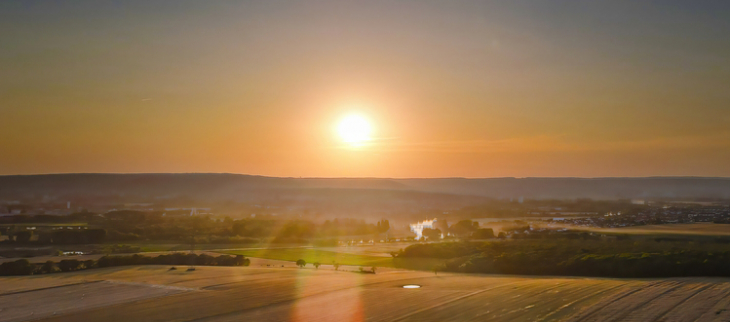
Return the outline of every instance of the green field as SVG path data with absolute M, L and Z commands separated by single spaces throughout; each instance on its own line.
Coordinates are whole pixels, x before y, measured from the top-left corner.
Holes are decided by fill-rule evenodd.
M 318 262 L 324 264 L 331 264 L 335 262 L 342 265 L 389 267 L 393 267 L 393 263 L 392 258 L 353 254 L 336 252 L 305 248 L 291 248 L 287 249 L 268 249 L 240 250 L 224 251 L 223 253 L 235 255 L 243 255 L 248 257 L 252 257 L 288 261 L 296 261 L 299 259 L 303 259 L 308 263 Z
M 187 251 L 191 249 L 191 244 L 167 244 L 145 243 L 126 243 L 127 245 L 139 247 L 141 252 L 152 252 L 175 251 Z M 227 249 L 237 248 L 252 247 L 256 247 L 260 244 L 196 244 L 194 248 L 196 250 L 204 250 Z

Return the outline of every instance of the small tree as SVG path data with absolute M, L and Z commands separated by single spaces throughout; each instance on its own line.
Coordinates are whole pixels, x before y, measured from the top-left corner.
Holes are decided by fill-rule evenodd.
M 334 266 L 335 270 L 338 270 L 340 266 L 340 265 L 339 263 L 333 262 L 333 268 Z
M 372 273 L 375 274 L 376 270 L 377 267 L 373 266 L 371 269 Z
M 306 261 L 302 259 L 300 259 L 296 261 L 296 265 L 300 267 L 301 268 L 302 268 L 306 265 Z
M 314 264 L 313 262 L 313 266 L 316 268 L 314 269 L 318 269 L 318 268 L 321 264 L 319 262 L 315 262 Z
M 55 272 L 56 268 L 55 264 L 54 262 L 49 260 L 50 261 L 47 261 L 42 265 L 41 270 L 42 273 L 51 273 Z
M 61 260 L 58 265 L 58 268 L 63 272 L 68 272 L 78 270 L 82 264 L 83 263 L 78 260 L 74 259 L 70 260 Z

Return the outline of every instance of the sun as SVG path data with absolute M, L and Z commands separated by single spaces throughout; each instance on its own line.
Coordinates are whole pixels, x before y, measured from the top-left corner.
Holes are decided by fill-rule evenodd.
M 365 117 L 355 114 L 347 116 L 340 120 L 337 127 L 337 132 L 341 140 L 353 146 L 361 146 L 371 139 L 372 128 L 369 122 Z

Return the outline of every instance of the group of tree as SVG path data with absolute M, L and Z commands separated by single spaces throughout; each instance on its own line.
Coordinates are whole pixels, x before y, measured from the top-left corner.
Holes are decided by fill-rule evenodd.
M 97 244 L 102 243 L 106 240 L 107 234 L 106 229 L 95 228 L 89 229 L 83 226 L 84 229 L 70 229 L 63 227 L 56 229 L 50 229 L 34 232 L 34 230 L 20 229 L 6 231 L 5 233 L 8 237 L 8 242 L 13 243 L 25 244 L 33 242 L 41 244 Z M 76 228 L 82 228 L 80 227 L 73 227 Z
M 370 271 L 364 270 L 363 266 L 359 268 L 359 272 L 362 273 L 366 273 L 375 274 L 377 267 L 373 266 Z M 299 259 L 294 263 L 301 268 L 304 268 L 307 264 L 307 262 L 303 259 Z M 333 262 L 333 266 L 335 270 L 339 270 L 340 264 Z M 321 264 L 318 262 L 314 262 L 313 265 L 315 269 L 319 268 Z
M 479 223 L 475 221 L 467 220 L 462 220 L 451 226 L 449 231 L 454 235 L 458 237 L 470 237 L 479 227 Z
M 576 199 L 523 199 L 521 203 L 519 199 L 495 199 L 479 204 L 466 206 L 460 209 L 452 210 L 449 215 L 453 218 L 479 218 L 488 213 L 490 217 L 501 218 L 512 218 L 525 216 L 527 212 L 545 212 L 545 216 L 557 209 L 569 212 L 592 212 L 597 213 L 618 212 L 627 213 L 647 208 L 647 206 L 633 203 L 631 199 L 607 200 L 595 200 L 584 198 L 578 198 Z
M 78 230 L 56 230 L 48 234 L 41 234 L 38 239 L 42 241 L 44 240 L 51 244 L 96 244 L 103 243 L 106 239 L 107 233 L 105 229 L 82 229 Z

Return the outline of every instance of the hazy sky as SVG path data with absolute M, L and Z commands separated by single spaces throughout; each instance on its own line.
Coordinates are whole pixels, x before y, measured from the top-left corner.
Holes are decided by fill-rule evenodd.
M 0 174 L 75 172 L 226 172 L 281 176 L 474 177 L 519 176 L 641 176 L 670 175 L 730 176 L 730 1 L 351 1 L 44 1 L 5 1 L 0 3 Z M 346 146 L 335 133 L 338 120 L 352 112 L 365 116 L 373 127 L 372 140 L 360 147 Z

